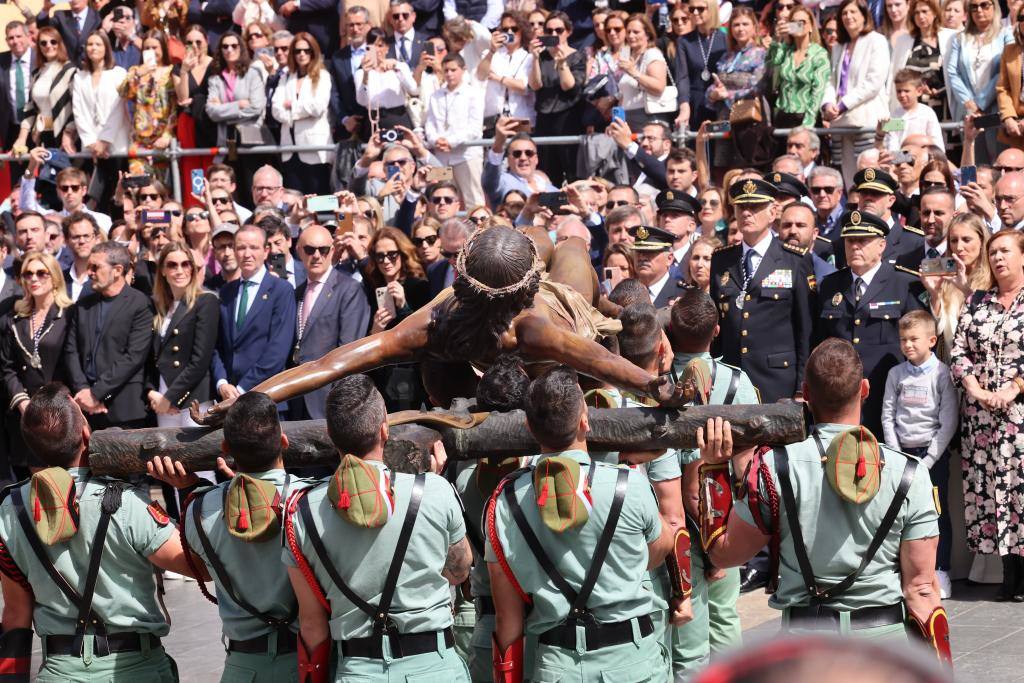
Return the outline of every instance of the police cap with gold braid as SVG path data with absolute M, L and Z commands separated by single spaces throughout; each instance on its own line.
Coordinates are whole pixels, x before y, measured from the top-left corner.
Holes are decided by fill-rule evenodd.
M 841 237 L 886 237 L 889 233 L 889 225 L 881 218 L 871 213 L 859 210 L 845 212 L 840 218 L 841 232 Z
M 854 177 L 854 189 L 858 191 L 868 190 L 886 194 L 894 194 L 898 186 L 897 181 L 889 174 L 883 170 L 872 168 L 868 168 L 857 172 Z
M 778 195 L 799 199 L 803 197 L 809 197 L 810 195 L 807 185 L 794 175 L 782 172 L 775 171 L 765 175 L 765 179 L 775 187 Z
M 666 213 L 680 213 L 696 217 L 701 208 L 700 202 L 687 193 L 682 191 L 669 189 L 659 193 L 656 200 L 657 207 L 659 214 Z
M 673 243 L 675 238 L 673 234 L 665 230 L 658 227 L 641 225 L 636 229 L 635 240 L 631 246 L 632 250 L 643 251 L 666 251 L 672 249 Z
M 729 188 L 729 196 L 732 204 L 758 204 L 772 202 L 776 199 L 777 191 L 774 185 L 762 179 L 756 178 L 746 178 L 735 181 Z

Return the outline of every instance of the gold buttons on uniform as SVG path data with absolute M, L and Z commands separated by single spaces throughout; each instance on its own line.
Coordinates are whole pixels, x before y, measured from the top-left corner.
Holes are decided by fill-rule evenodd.
M 744 311 L 742 317 L 745 319 L 749 318 L 749 313 L 748 311 Z
M 745 297 L 746 302 L 751 300 L 751 295 L 747 294 Z
M 179 352 L 180 348 L 179 346 L 175 345 L 176 346 L 172 346 L 172 352 L 176 353 Z
M 887 314 L 883 316 L 885 320 L 889 320 L 890 318 L 891 317 Z
M 177 335 L 179 332 L 178 328 L 174 328 L 172 331 L 172 335 Z
M 172 366 L 176 368 L 180 367 L 180 362 L 176 360 L 174 362 L 173 360 Z
M 748 331 L 744 329 L 744 330 L 741 331 L 741 336 L 745 336 L 744 337 L 748 335 Z
M 852 341 L 853 341 L 854 345 L 855 344 L 859 343 L 859 337 L 854 337 Z
M 854 322 L 855 325 L 860 325 L 861 323 L 860 319 L 855 319 Z
M 778 294 L 774 294 L 773 297 L 776 300 L 780 299 Z
M 748 351 L 747 347 L 742 347 L 741 349 L 741 353 L 745 355 Z
M 784 361 L 784 367 L 788 367 L 788 361 Z

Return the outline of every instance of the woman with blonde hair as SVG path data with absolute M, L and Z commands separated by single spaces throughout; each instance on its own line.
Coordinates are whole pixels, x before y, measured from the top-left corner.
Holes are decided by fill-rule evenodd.
M 371 236 L 375 234 L 384 227 L 383 209 L 379 201 L 374 196 L 359 196 L 357 202 L 358 212 L 371 222 Z
M 195 426 L 185 409 L 193 400 L 202 404 L 210 402 L 210 367 L 219 325 L 219 302 L 216 295 L 202 289 L 202 271 L 188 245 L 176 240 L 165 245 L 158 254 L 154 274 L 153 300 L 156 308 L 151 361 L 147 374 L 146 395 L 148 404 L 156 415 L 159 427 Z
M 711 263 L 712 253 L 722 245 L 722 241 L 713 235 L 702 235 L 693 242 L 688 253 L 685 270 L 685 279 L 687 283 L 699 288 L 706 293 L 710 292 Z
M 52 381 L 65 382 L 62 358 L 68 318 L 66 311 L 74 304 L 67 294 L 60 265 L 51 254 L 40 251 L 30 251 L 23 258 L 19 272 L 24 294 L 15 304 L 12 312 L 0 320 L 0 371 L 9 400 L 5 419 L 10 448 L 11 463 L 18 478 L 27 473 L 27 467 L 42 466 L 31 454 L 22 441 L 20 431 L 20 418 L 32 395 L 42 386 Z

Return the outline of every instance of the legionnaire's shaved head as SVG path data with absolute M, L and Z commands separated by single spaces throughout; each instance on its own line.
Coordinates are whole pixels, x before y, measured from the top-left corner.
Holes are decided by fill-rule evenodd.
M 651 366 L 657 354 L 662 331 L 658 319 L 657 311 L 651 303 L 637 303 L 626 307 L 620 314 L 619 319 L 623 327 L 622 331 L 617 335 L 620 355 L 639 367 L 645 369 Z
M 506 412 L 524 407 L 530 384 L 530 380 L 519 356 L 512 354 L 502 354 L 496 360 L 484 373 L 477 386 L 476 393 L 477 410 Z
M 583 393 L 579 385 L 577 373 L 567 366 L 557 366 L 547 371 L 531 383 L 526 399 L 525 410 L 529 429 L 544 448 L 564 451 L 575 440 L 582 412 L 585 408 Z
M 332 442 L 341 454 L 350 454 L 361 457 L 373 450 L 379 444 L 381 428 L 387 419 L 387 411 L 383 398 L 369 377 L 361 373 L 338 380 L 329 392 L 326 404 L 326 419 L 329 436 Z
M 692 288 L 682 293 L 671 308 L 670 341 L 675 352 L 698 352 L 706 350 L 714 336 L 719 317 L 714 303 L 709 295 L 697 288 Z
M 261 472 L 272 468 L 282 451 L 281 428 L 276 405 L 266 394 L 259 392 L 248 392 L 238 397 L 226 414 L 223 430 L 225 452 L 233 456 L 238 470 L 244 472 Z
M 634 278 L 628 278 L 619 282 L 613 289 L 609 296 L 609 300 L 617 305 L 625 307 L 631 305 L 639 303 L 651 303 L 649 290 L 638 280 Z
M 53 467 L 71 467 L 84 448 L 83 430 L 88 434 L 86 419 L 64 385 L 55 382 L 44 385 L 33 395 L 21 419 L 21 429 L 26 443 L 34 455 L 47 465 Z
M 860 393 L 863 376 L 863 364 L 857 352 L 849 341 L 836 338 L 828 338 L 816 347 L 809 356 L 805 372 L 805 380 L 810 398 L 809 402 L 813 413 L 817 417 L 839 413 L 852 403 L 860 401 Z

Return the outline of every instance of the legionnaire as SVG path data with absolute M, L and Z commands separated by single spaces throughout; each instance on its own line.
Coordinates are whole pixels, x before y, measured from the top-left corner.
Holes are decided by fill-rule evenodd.
M 35 680 L 52 682 L 128 680 L 168 682 L 177 680 L 176 666 L 160 644 L 170 627 L 157 606 L 154 567 L 189 575 L 190 571 L 176 529 L 160 506 L 149 499 L 147 491 L 116 480 L 91 475 L 88 460 L 88 445 L 91 434 L 86 418 L 65 387 L 49 383 L 35 392 L 22 417 L 22 432 L 31 451 L 46 466 L 27 481 L 5 488 L 0 506 L 0 568 L 3 572 L 4 619 L 0 648 L 5 653 L 4 672 L 28 674 L 33 624 L 43 643 L 43 664 Z M 13 661 L 5 657 L 18 649 L 21 656 Z
M 234 676 L 248 676 L 247 680 L 273 682 L 297 679 L 296 644 L 298 606 L 284 565 L 280 563 L 281 516 L 288 494 L 306 486 L 306 482 L 284 471 L 282 452 L 289 443 L 281 430 L 276 405 L 264 393 L 252 392 L 241 395 L 225 415 L 223 451 L 234 458 L 237 474 L 217 486 L 198 489 L 185 501 L 183 530 L 187 548 L 199 558 L 215 583 L 217 598 L 213 598 L 200 583 L 203 594 L 218 605 L 227 651 L 222 680 L 234 680 Z M 155 476 L 179 487 L 196 485 L 196 476 L 180 477 L 184 470 L 172 471 L 166 456 Z
M 654 632 L 652 595 L 641 586 L 646 570 L 662 562 L 675 541 L 659 518 L 657 503 L 646 478 L 641 471 L 593 462 L 586 452 L 587 413 L 575 371 L 560 365 L 545 372 L 531 384 L 526 403 L 527 423 L 543 451 L 536 464 L 504 479 L 488 503 L 485 520 L 488 545 L 485 551 L 496 609 L 494 680 L 503 683 L 543 680 L 655 680 L 664 673 L 664 651 Z M 530 672 L 525 670 L 524 638 L 526 634 L 539 638 Z M 675 618 L 684 618 L 688 603 L 682 602 Z M 688 566 L 680 568 L 688 576 Z
M 804 396 L 817 425 L 809 438 L 799 444 L 733 454 L 728 422 L 712 419 L 697 435 L 704 463 L 701 475 L 701 520 L 703 541 L 717 566 L 737 566 L 769 542 L 779 581 L 768 604 L 783 611 L 783 629 L 794 631 L 832 631 L 864 637 L 906 638 L 908 631 L 921 635 L 934 647 L 940 659 L 949 660 L 948 622 L 941 606 L 934 568 L 938 535 L 937 514 L 927 471 L 913 458 L 880 445 L 860 423 L 860 403 L 869 391 L 856 350 L 846 340 L 828 339 L 812 352 L 805 375 Z M 733 503 L 733 477 L 738 477 L 738 499 Z
M 924 308 L 925 292 L 915 273 L 884 261 L 889 226 L 881 217 L 858 210 L 847 212 L 841 219 L 841 230 L 848 266 L 826 277 L 820 285 L 819 299 L 821 312 L 816 330 L 816 340 L 837 337 L 851 341 L 861 357 L 865 376 L 870 384 L 870 392 L 862 412 L 864 424 L 873 433 L 881 433 L 881 410 L 886 378 L 890 369 L 901 361 L 898 321 L 906 312 Z
M 634 241 L 631 247 L 637 279 L 645 286 L 656 309 L 667 305 L 670 301 L 678 296 L 685 288 L 681 282 L 672 276 L 674 235 L 666 230 L 656 227 L 643 225 L 637 228 Z
M 902 225 L 893 213 L 892 208 L 896 200 L 897 180 L 881 169 L 869 168 L 857 172 L 854 177 L 854 187 L 859 197 L 858 209 L 863 212 L 875 214 L 886 223 L 889 238 L 882 259 L 891 264 L 895 264 L 900 257 L 923 252 L 925 245 L 924 233 L 917 227 Z M 841 268 L 847 265 L 842 233 L 840 239 L 832 244 L 836 267 Z
M 720 652 L 741 643 L 741 625 L 736 603 L 739 596 L 740 572 L 737 568 L 721 569 L 711 565 L 697 543 L 692 543 L 691 557 L 693 621 L 671 629 L 670 649 L 674 675 L 679 679 L 689 676 L 708 663 L 711 652 Z M 700 402 L 710 405 L 758 404 L 757 393 L 745 372 L 711 357 L 709 350 L 712 340 L 718 331 L 718 316 L 714 304 L 708 295 L 695 288 L 680 296 L 671 309 L 670 338 L 674 354 L 673 373 L 682 378 L 690 367 L 690 375 L 699 374 L 705 378 L 705 391 L 700 393 Z M 692 538 L 699 538 L 697 500 L 699 453 L 696 449 L 675 450 L 675 459 L 659 459 L 647 464 L 648 476 L 656 488 L 666 480 L 682 476 L 682 499 Z
M 743 243 L 716 250 L 712 257 L 710 293 L 719 310 L 721 332 L 713 349 L 725 362 L 743 369 L 757 388 L 765 402 L 774 402 L 780 398 L 790 398 L 798 394 L 812 335 L 812 312 L 815 306 L 813 262 L 803 250 L 786 244 L 774 237 L 770 229 L 777 216 L 775 187 L 759 178 L 734 182 L 729 191 L 743 238 Z
M 353 375 L 337 381 L 328 396 L 326 407 L 327 432 L 343 460 L 331 477 L 290 497 L 285 520 L 285 547 L 282 553 L 298 602 L 301 628 L 298 655 L 300 682 L 319 683 L 331 680 L 328 669 L 332 643 L 337 643 L 338 665 L 334 680 L 395 681 L 430 673 L 432 678 L 455 682 L 469 680 L 466 664 L 455 652 L 449 586 L 461 584 L 468 576 L 472 560 L 461 509 L 452 485 L 432 472 L 414 475 L 390 472 L 381 459 L 389 431 L 384 400 L 366 375 Z

